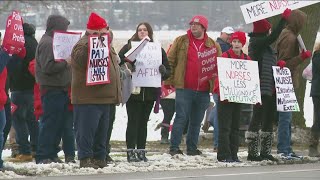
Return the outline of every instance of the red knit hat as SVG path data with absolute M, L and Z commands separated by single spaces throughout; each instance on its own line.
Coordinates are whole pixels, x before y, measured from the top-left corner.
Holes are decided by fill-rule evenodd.
M 246 43 L 246 34 L 245 33 L 241 31 L 236 31 L 238 32 L 233 33 L 230 39 L 231 43 L 234 39 L 238 39 L 242 44 L 243 47 Z
M 96 30 L 108 27 L 108 25 L 105 19 L 104 19 L 98 15 L 96 13 L 92 12 L 89 17 L 89 19 L 87 25 L 87 29 Z
M 255 22 L 253 22 L 253 33 L 264 33 L 268 32 L 271 27 L 271 24 L 265 19 L 260 20 Z
M 208 27 L 208 20 L 205 16 L 201 15 L 197 15 L 193 17 L 189 23 L 190 24 L 194 22 L 200 23 L 205 29 L 206 31 Z

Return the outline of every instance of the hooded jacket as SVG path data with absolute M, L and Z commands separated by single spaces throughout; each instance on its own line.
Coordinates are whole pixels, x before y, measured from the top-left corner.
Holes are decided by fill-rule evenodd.
M 53 33 L 55 30 L 62 31 L 66 31 L 70 23 L 65 17 L 58 15 L 49 15 L 47 22 L 47 28 L 45 33 L 42 37 L 37 47 L 35 56 L 36 62 L 36 80 L 40 85 L 40 90 L 58 89 L 62 89 L 67 91 L 69 85 L 70 87 L 71 75 L 71 71 L 69 66 L 66 61 L 57 62 L 54 60 L 53 47 Z
M 297 39 L 297 37 L 299 33 L 303 27 L 306 21 L 307 15 L 303 12 L 299 10 L 293 10 L 290 16 L 287 21 L 287 25 L 286 27 L 281 33 L 276 44 L 277 54 L 278 52 L 277 58 L 278 60 L 282 60 L 286 61 L 286 65 L 290 70 L 293 76 L 297 75 L 296 74 L 296 70 L 297 66 L 303 62 L 301 57 L 300 56 L 299 45 Z M 293 78 L 293 84 L 294 88 L 299 86 L 295 80 L 294 79 L 296 78 Z

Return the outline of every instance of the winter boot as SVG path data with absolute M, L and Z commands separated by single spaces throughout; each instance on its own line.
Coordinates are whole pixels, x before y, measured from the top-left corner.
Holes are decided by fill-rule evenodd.
M 75 158 L 74 156 L 65 156 L 65 163 L 68 163 L 66 164 L 71 163 L 76 163 Z
M 91 159 L 91 160 L 93 164 L 98 166 L 99 168 L 103 168 L 107 166 L 107 164 L 105 160 L 106 159 L 100 159 L 95 158 Z
M 248 144 L 248 155 L 247 160 L 252 161 L 262 161 L 262 159 L 259 155 L 259 133 L 257 132 L 247 131 L 245 134 L 246 141 Z
M 311 157 L 320 157 L 320 152 L 319 154 L 318 148 L 319 142 L 320 132 L 311 132 L 311 136 L 309 141 L 310 145 L 309 146 L 309 154 L 307 154 Z
M 136 156 L 136 155 L 134 151 L 134 149 L 128 149 L 127 152 L 127 161 L 130 162 L 139 162 L 139 160 Z
M 147 162 L 148 160 L 146 157 L 146 150 L 144 149 L 137 149 L 136 152 L 138 160 L 141 161 Z
M 261 138 L 261 146 L 260 157 L 264 160 L 268 160 L 277 162 L 279 160 L 275 158 L 271 155 L 271 154 L 273 139 L 273 132 L 261 132 L 260 136 Z
M 82 159 L 80 159 L 80 168 L 91 168 L 98 169 L 99 167 L 99 166 L 93 163 L 92 162 L 90 157 Z
M 106 156 L 106 160 L 105 158 L 107 164 L 112 164 L 114 161 L 108 153 Z

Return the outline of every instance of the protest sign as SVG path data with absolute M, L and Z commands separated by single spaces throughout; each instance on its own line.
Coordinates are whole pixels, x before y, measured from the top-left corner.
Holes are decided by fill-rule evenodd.
M 57 61 L 65 60 L 69 57 L 70 57 L 72 49 L 76 43 L 80 40 L 81 36 L 81 32 L 63 32 L 55 31 L 53 37 L 53 47 L 54 59 Z
M 170 88 L 165 87 L 162 83 L 161 90 L 161 98 L 164 98 L 168 96 L 176 91 L 174 87 L 172 86 L 170 86 Z
M 17 54 L 23 50 L 25 42 L 24 35 L 24 33 L 22 23 L 22 18 L 19 12 L 17 11 L 13 11 L 11 15 L 7 18 L 6 28 L 2 44 L 3 47 L 7 49 L 7 51 L 9 54 L 13 54 L 13 53 Z
M 150 39 L 148 36 L 144 38 L 134 47 L 132 45 L 132 47 L 126 54 L 125 52 L 125 57 L 131 62 L 133 62 L 136 58 L 137 56 L 145 46 L 150 40 Z
M 260 83 L 259 80 L 258 63 L 255 61 L 241 60 L 237 59 L 217 57 L 218 69 L 219 84 L 220 94 L 220 101 L 227 100 L 230 102 L 243 103 L 248 104 L 252 104 L 261 103 Z
M 206 49 L 206 50 L 202 52 L 198 52 L 199 69 L 199 73 L 200 83 L 205 83 L 210 79 L 211 79 L 215 76 L 217 76 L 216 68 L 217 54 L 217 49 L 214 47 L 210 49 Z
M 159 43 L 151 42 L 147 42 L 145 46 L 136 57 L 136 61 L 135 65 L 136 67 L 136 71 L 132 73 L 133 86 L 136 87 L 161 87 L 161 75 L 159 71 L 159 67 L 162 63 L 162 55 L 161 44 Z M 137 42 L 131 42 L 133 48 L 139 45 L 141 43 Z
M 247 24 L 263 19 L 264 19 L 283 13 L 286 8 L 288 8 L 292 10 L 297 9 L 314 4 L 318 3 L 319 1 L 314 1 L 284 0 L 271 0 L 269 1 L 257 1 L 253 2 L 240 6 L 243 15 L 246 23 Z
M 87 70 L 86 85 L 108 84 L 110 81 L 109 76 L 110 78 L 109 65 L 110 58 L 109 55 L 109 51 L 108 36 L 106 35 L 102 36 L 99 40 L 99 36 L 95 35 L 91 35 L 87 38 L 89 38 L 88 45 L 88 55 Z
M 277 66 L 273 66 L 273 73 L 275 84 L 276 92 L 276 96 L 277 110 L 283 112 L 296 111 L 300 111 L 297 99 L 296 98 L 292 81 L 291 74 L 290 70 L 289 69 L 285 67 L 281 69 L 281 68 Z

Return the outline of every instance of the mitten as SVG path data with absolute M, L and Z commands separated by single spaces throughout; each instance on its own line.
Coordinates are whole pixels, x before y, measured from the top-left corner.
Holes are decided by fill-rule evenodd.
M 300 52 L 300 56 L 304 62 L 305 59 L 307 59 L 311 57 L 311 52 L 308 50 L 304 51 L 306 50 L 302 50 L 301 54 Z
M 288 20 L 289 16 L 290 18 L 291 13 L 291 9 L 289 9 L 287 8 L 282 14 L 282 18 L 286 20 Z
M 159 71 L 163 77 L 164 74 L 165 76 L 166 70 L 166 68 L 162 63 L 159 67 Z
M 278 65 L 281 69 L 286 66 L 286 62 L 283 60 L 279 60 L 277 63 L 277 67 Z

